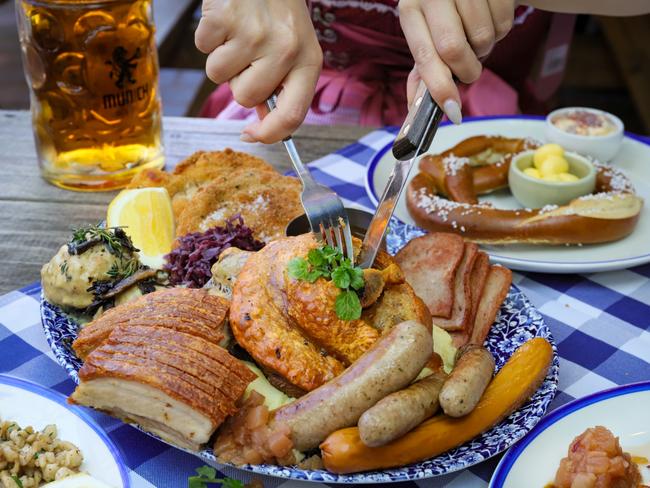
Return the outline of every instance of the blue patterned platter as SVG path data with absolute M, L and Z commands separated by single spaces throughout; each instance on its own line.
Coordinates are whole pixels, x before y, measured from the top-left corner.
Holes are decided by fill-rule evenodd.
M 551 333 L 540 314 L 521 291 L 514 284 L 501 308 L 485 344 L 495 358 L 497 369 L 501 368 L 519 346 L 533 337 L 544 337 L 552 344 L 554 353 L 552 366 L 542 385 L 528 403 L 496 426 L 470 441 L 437 457 L 407 466 L 379 471 L 340 475 L 323 470 L 308 470 L 270 465 L 247 465 L 240 468 L 255 473 L 295 480 L 334 483 L 382 483 L 424 479 L 439 476 L 470 467 L 506 450 L 530 431 L 544 415 L 557 390 L 559 367 L 557 352 Z M 41 303 L 42 323 L 46 338 L 59 363 L 63 366 L 74 381 L 78 382 L 77 372 L 82 363 L 71 348 L 71 344 L 77 334 L 79 323 L 42 298 Z M 392 220 L 386 244 L 390 253 L 394 253 L 412 238 L 422 234 L 418 228 Z M 212 465 L 219 466 L 211 449 L 207 449 L 195 454 Z

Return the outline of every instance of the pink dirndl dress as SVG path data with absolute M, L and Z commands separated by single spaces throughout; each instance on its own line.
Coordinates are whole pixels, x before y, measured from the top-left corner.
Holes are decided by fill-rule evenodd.
M 309 124 L 339 124 L 371 126 L 401 125 L 407 112 L 406 79 L 414 63 L 399 23 L 397 0 L 312 0 L 308 2 L 314 27 L 324 54 L 323 68 L 310 109 L 305 120 Z M 533 90 L 526 88 L 526 78 L 522 73 L 528 74 L 534 61 L 529 40 L 538 44 L 549 27 L 548 14 L 525 7 L 518 7 L 516 14 L 515 26 L 507 38 L 500 42 L 485 62 L 485 68 L 479 80 L 471 85 L 460 87 L 464 115 L 492 115 L 517 113 L 521 102 L 518 91 L 534 97 Z M 245 108 L 234 101 L 228 85 L 224 83 L 213 92 L 203 107 L 201 116 L 240 120 L 256 120 L 257 116 L 255 110 Z M 491 66 L 492 60 L 496 68 L 511 67 L 498 74 Z

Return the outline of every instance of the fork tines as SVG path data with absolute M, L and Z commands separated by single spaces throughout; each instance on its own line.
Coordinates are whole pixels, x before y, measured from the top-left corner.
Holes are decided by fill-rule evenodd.
M 352 241 L 352 237 L 347 215 L 342 216 L 338 216 L 338 223 L 334 223 L 334 219 L 330 218 L 326 223 L 330 225 L 326 226 L 322 221 L 320 224 L 320 231 L 322 240 L 329 246 L 337 249 L 351 261 L 352 265 L 354 265 L 354 251 Z

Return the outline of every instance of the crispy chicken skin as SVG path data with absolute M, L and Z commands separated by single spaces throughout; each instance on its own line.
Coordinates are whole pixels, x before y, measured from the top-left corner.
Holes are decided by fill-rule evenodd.
M 310 234 L 273 241 L 248 259 L 234 284 L 229 320 L 235 339 L 263 367 L 283 377 L 290 383 L 306 391 L 310 391 L 337 376 L 371 346 L 383 331 L 374 324 L 381 324 L 384 329 L 388 329 L 400 321 L 397 317 L 413 317 L 430 327 L 431 321 L 424 306 L 407 284 L 393 285 L 389 284 L 402 275 L 394 269 L 384 274 L 386 288 L 375 306 L 379 306 L 389 291 L 400 290 L 391 294 L 401 298 L 392 301 L 390 306 L 381 307 L 371 316 L 363 314 L 360 320 L 342 321 L 336 316 L 334 302 L 339 291 L 333 284 L 321 278 L 312 284 L 289 277 L 287 271 L 288 262 L 294 257 L 303 256 L 318 245 Z M 378 261 L 378 267 L 386 268 L 393 263 L 385 252 Z M 401 310 L 392 310 L 393 304 Z
M 147 327 L 162 327 L 187 333 L 200 337 L 214 344 L 219 344 L 226 336 L 224 329 L 229 303 L 223 298 L 209 295 L 205 289 L 171 288 L 154 292 L 109 310 L 83 328 L 74 342 L 73 347 L 78 356 L 83 359 L 106 340 L 114 329 L 119 326 L 130 327 L 142 326 Z
M 120 326 L 113 331 L 105 342 L 88 356 L 79 372 L 80 383 L 70 398 L 70 402 L 93 407 L 123 418 L 137 421 L 144 427 L 183 447 L 197 449 L 208 440 L 216 428 L 229 416 L 237 411 L 236 403 L 243 394 L 247 386 L 256 376 L 243 364 L 217 345 L 201 337 L 167 328 L 143 326 Z
M 313 283 L 288 279 L 286 289 L 288 304 L 287 312 L 290 318 L 303 332 L 307 336 L 321 346 L 323 350 L 338 360 L 347 367 L 366 351 L 379 337 L 379 332 L 368 324 L 363 319 L 347 321 L 338 318 L 335 311 L 335 301 L 340 291 L 331 281 L 327 281 L 322 278 Z

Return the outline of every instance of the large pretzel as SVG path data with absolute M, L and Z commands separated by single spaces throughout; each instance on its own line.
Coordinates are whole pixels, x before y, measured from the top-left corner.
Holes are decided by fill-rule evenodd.
M 548 206 L 541 209 L 525 209 L 513 210 L 499 209 L 487 203 L 478 203 L 477 195 L 508 186 L 508 171 L 512 156 L 524 150 L 537 148 L 538 144 L 533 140 L 482 136 L 477 136 L 465 140 L 441 154 L 423 157 L 420 163 L 420 172 L 410 183 L 407 190 L 407 208 L 418 226 L 431 231 L 456 232 L 473 241 L 494 244 L 524 243 L 533 244 L 582 244 L 607 242 L 620 239 L 630 234 L 636 226 L 643 203 L 642 199 L 636 195 L 628 178 L 618 169 L 597 163 L 596 193 L 575 199 L 565 206 Z

